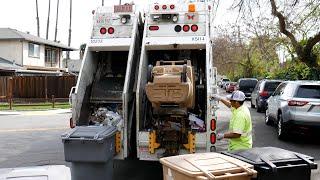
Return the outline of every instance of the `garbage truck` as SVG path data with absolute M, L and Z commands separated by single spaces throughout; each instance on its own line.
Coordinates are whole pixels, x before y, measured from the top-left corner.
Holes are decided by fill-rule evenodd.
M 216 100 L 210 100 L 210 96 L 217 93 L 217 71 L 213 66 L 212 47 L 212 6 L 210 2 L 201 0 L 197 1 L 169 1 L 149 4 L 140 18 L 140 12 L 135 12 L 135 6 L 131 4 L 117 5 L 110 7 L 99 7 L 93 14 L 93 26 L 91 38 L 86 48 L 76 87 L 72 93 L 72 118 L 70 122 L 71 126 L 96 125 L 106 124 L 116 126 L 118 130 L 115 139 L 116 159 L 124 159 L 132 155 L 140 160 L 157 161 L 160 157 L 182 154 L 217 151 L 216 138 L 217 120 L 216 116 L 217 104 Z
M 129 153 L 132 124 L 135 117 L 134 113 L 135 103 L 135 95 L 134 90 L 136 81 L 141 43 L 142 31 L 141 33 L 142 20 L 140 14 L 136 10 L 134 4 L 126 4 L 122 5 L 106 6 L 98 7 L 93 13 L 92 33 L 89 42 L 87 43 L 76 87 L 71 95 L 72 99 L 72 117 L 70 121 L 71 126 L 78 125 L 76 126 L 103 124 L 111 124 L 118 127 L 118 131 L 116 137 L 116 158 L 123 159 L 127 157 Z
M 157 160 L 162 157 L 182 154 L 193 153 L 208 152 L 217 150 L 216 143 L 216 112 L 217 102 L 209 99 L 213 94 L 217 93 L 217 74 L 213 64 L 211 36 L 212 38 L 212 20 L 211 11 L 212 3 L 205 1 L 168 1 L 162 4 L 160 0 L 159 3 L 153 3 L 149 5 L 145 14 L 145 19 L 137 83 L 136 96 L 136 135 L 137 157 L 141 160 Z

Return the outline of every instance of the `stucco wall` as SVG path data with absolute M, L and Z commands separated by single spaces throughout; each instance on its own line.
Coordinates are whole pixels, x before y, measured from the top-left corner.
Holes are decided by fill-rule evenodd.
M 0 42 L 0 57 L 1 57 L 12 62 L 14 61 L 16 64 L 21 65 L 22 65 L 23 62 L 22 61 L 23 58 L 22 53 L 22 42 L 18 41 L 2 40 Z
M 1 40 L 0 43 L 0 57 L 1 57 L 10 61 L 15 61 L 15 63 L 20 65 L 27 66 L 36 66 L 45 67 L 45 45 L 40 45 L 40 54 L 39 58 L 35 57 L 31 57 L 28 52 L 29 50 L 28 41 L 24 41 L 22 42 L 15 40 L 16 41 Z M 60 64 L 59 61 L 56 66 L 57 68 L 62 67 L 62 53 L 61 49 L 57 48 L 53 48 L 58 50 L 58 57 L 59 55 L 61 56 L 57 58 L 60 60 Z
M 28 46 L 29 42 L 25 42 L 27 41 L 23 42 L 23 65 L 26 66 L 40 66 L 44 67 L 45 65 L 45 50 L 44 45 L 40 45 L 40 54 L 39 58 L 34 57 L 30 57 L 28 53 L 29 48 Z

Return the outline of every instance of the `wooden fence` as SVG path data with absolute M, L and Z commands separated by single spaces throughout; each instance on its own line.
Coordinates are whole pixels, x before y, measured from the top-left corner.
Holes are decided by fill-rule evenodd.
M 71 87 L 75 86 L 76 82 L 76 76 L 14 76 L 12 77 L 0 77 L 0 97 L 4 98 L 23 99 L 50 99 L 54 96 L 56 98 L 68 98 Z

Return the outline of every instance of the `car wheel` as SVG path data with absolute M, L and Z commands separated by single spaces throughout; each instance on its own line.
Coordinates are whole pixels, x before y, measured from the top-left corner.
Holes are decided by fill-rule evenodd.
M 257 112 L 261 112 L 261 108 L 256 100 L 256 104 Z
M 265 112 L 265 124 L 268 125 L 272 125 L 273 123 L 269 116 L 268 108 Z
M 252 102 L 252 98 L 250 102 L 251 104 L 251 108 L 255 108 L 255 106 Z
M 285 140 L 287 137 L 287 128 L 285 124 L 283 122 L 283 118 L 281 112 L 278 116 L 277 133 L 278 131 L 278 139 L 283 140 Z

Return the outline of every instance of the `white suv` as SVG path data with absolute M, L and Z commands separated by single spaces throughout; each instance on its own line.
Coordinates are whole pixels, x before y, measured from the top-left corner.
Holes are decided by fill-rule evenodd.
M 320 128 L 320 81 L 287 81 L 280 84 L 275 91 L 268 100 L 268 107 L 266 111 L 265 120 L 266 124 L 269 125 L 273 123 L 277 124 L 278 134 L 278 138 L 281 139 L 287 137 L 288 133 L 293 132 L 292 129 L 295 127 L 314 128 Z

